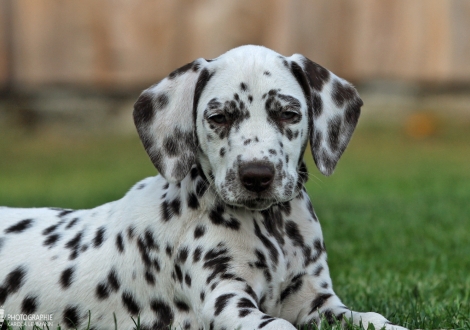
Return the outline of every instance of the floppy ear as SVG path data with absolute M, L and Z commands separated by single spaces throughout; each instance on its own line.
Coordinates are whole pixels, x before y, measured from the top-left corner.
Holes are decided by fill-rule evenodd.
M 161 175 L 170 182 L 174 183 L 182 180 L 190 170 L 192 165 L 196 162 L 197 143 L 193 119 L 193 104 L 196 85 L 202 69 L 207 63 L 204 59 L 199 59 L 174 71 L 167 77 L 157 84 L 143 91 L 134 105 L 133 117 L 140 138 L 151 160 Z
M 296 54 L 290 57 L 292 72 L 299 82 L 303 89 L 309 105 L 309 137 L 312 154 L 316 164 L 321 173 L 328 176 L 332 174 L 338 161 L 349 142 L 358 120 L 360 113 L 360 108 L 363 104 L 355 88 L 348 82 L 300 54 Z

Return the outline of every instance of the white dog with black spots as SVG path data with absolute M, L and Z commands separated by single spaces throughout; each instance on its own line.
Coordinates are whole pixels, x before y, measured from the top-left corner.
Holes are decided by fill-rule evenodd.
M 330 176 L 347 145 L 358 120 L 362 102 L 353 86 L 324 68 L 299 54 L 287 58 L 261 46 L 242 46 L 211 60 L 199 59 L 176 70 L 160 82 L 142 93 L 134 106 L 134 120 L 143 145 L 160 174 L 137 183 L 122 199 L 88 210 L 45 208 L 28 209 L 0 208 L 0 304 L 7 314 L 52 314 L 55 323 L 65 328 L 82 327 L 87 324 L 90 310 L 92 329 L 114 329 L 114 314 L 119 329 L 133 329 L 133 320 L 140 318 L 141 329 L 295 329 L 299 325 L 317 325 L 321 322 L 350 322 L 368 327 L 371 323 L 375 328 L 402 329 L 378 314 L 350 311 L 334 293 L 327 264 L 325 246 L 320 225 L 304 186 L 308 176 L 302 157 L 309 141 L 315 162 L 321 173 Z

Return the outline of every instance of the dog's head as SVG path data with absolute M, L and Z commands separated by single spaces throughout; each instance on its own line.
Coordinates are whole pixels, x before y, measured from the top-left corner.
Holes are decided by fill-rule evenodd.
M 275 203 L 283 202 L 293 199 L 299 192 L 307 178 L 306 168 L 302 159 L 308 140 L 317 168 L 325 175 L 331 174 L 350 139 L 358 119 L 362 102 L 353 86 L 324 68 L 299 54 L 287 58 L 261 46 L 243 46 L 234 49 L 213 60 L 198 59 L 174 71 L 159 83 L 144 91 L 134 105 L 134 121 L 143 144 L 156 168 L 169 182 L 179 182 L 187 175 L 194 164 L 198 164 L 222 200 L 227 204 L 242 206 L 252 209 L 264 209 Z

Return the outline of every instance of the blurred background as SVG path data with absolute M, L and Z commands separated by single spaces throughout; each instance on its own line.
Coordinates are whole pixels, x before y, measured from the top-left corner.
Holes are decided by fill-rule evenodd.
M 466 0 L 256 0 L 86 0 L 76 1 L 54 0 L 0 0 L 0 124 L 33 130 L 46 125 L 67 131 L 102 129 L 125 133 L 133 132 L 129 114 L 139 91 L 158 81 L 174 69 L 199 57 L 213 58 L 234 47 L 245 44 L 261 44 L 287 56 L 296 53 L 301 53 L 357 85 L 365 101 L 363 117 L 406 125 L 409 135 L 425 136 L 434 134 L 440 125 L 449 120 L 470 122 L 470 2 Z

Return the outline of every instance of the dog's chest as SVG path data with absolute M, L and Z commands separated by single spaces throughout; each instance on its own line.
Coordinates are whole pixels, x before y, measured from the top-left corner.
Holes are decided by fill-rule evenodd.
M 242 281 L 253 289 L 261 309 L 273 315 L 279 315 L 282 291 L 287 287 L 293 277 L 302 271 L 302 248 L 287 235 L 286 224 L 292 221 L 288 211 L 279 206 L 275 206 L 266 211 L 251 211 L 241 208 L 235 208 L 219 205 L 212 208 L 203 215 L 195 216 L 189 220 L 184 235 L 179 239 L 180 243 L 174 251 L 173 265 L 167 269 L 170 273 L 168 277 L 176 283 L 182 297 L 189 292 L 191 296 L 200 296 L 202 291 L 207 294 L 216 289 L 223 280 L 230 279 L 234 281 Z M 199 283 L 200 287 L 188 287 L 188 283 Z

